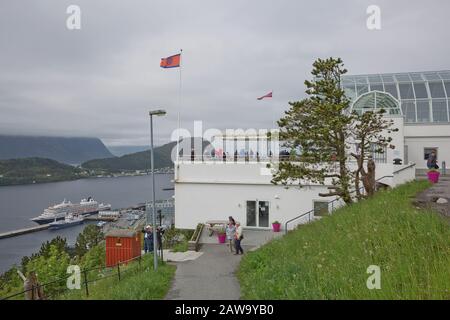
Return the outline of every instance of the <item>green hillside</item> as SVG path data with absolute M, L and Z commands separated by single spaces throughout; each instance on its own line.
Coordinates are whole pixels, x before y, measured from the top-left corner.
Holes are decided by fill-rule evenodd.
M 60 163 L 54 160 L 41 158 L 26 158 L 22 159 L 0 160 L 0 185 L 5 185 L 24 184 L 49 182 L 78 179 L 87 176 L 87 173 L 80 169 L 72 166 Z
M 243 298 L 248 299 L 450 299 L 450 226 L 442 216 L 430 210 L 422 210 L 411 205 L 411 198 L 418 192 L 428 187 L 428 182 L 422 181 L 407 184 L 391 190 L 378 193 L 375 197 L 338 210 L 332 215 L 310 224 L 304 225 L 280 239 L 273 241 L 254 252 L 250 252 L 243 257 L 238 274 Z M 381 272 L 381 289 L 368 290 L 366 283 L 368 278 L 367 268 L 372 265 L 380 266 Z

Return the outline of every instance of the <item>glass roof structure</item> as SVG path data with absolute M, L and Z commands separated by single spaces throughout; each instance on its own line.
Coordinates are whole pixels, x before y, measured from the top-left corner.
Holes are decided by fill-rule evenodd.
M 352 108 L 359 112 L 367 109 L 380 107 L 380 102 L 387 104 L 382 106 L 391 114 L 402 114 L 405 119 L 405 123 L 450 123 L 450 70 L 445 71 L 421 72 L 361 75 L 347 75 L 342 77 L 342 85 L 347 95 L 352 101 Z M 397 102 L 397 112 L 395 107 L 393 106 L 393 102 Z M 399 106 L 402 110 L 398 110 Z

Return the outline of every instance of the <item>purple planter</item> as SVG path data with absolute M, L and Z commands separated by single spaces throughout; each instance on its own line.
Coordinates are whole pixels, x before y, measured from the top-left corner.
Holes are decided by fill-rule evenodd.
M 219 243 L 225 243 L 226 241 L 226 234 L 218 234 L 218 239 Z
M 433 183 L 437 183 L 439 179 L 440 173 L 439 171 L 430 171 L 427 173 L 428 179 L 429 181 Z
M 277 223 L 273 223 L 272 225 L 273 229 L 273 232 L 280 232 L 281 224 Z

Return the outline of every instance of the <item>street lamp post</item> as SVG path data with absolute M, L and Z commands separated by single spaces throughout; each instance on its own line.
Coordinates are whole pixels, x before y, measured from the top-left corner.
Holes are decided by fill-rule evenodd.
M 151 154 L 151 165 L 152 187 L 152 214 L 153 236 L 153 244 L 154 266 L 154 270 L 156 271 L 158 266 L 157 253 L 157 229 L 156 225 L 155 200 L 155 188 L 154 165 L 154 157 L 153 134 L 153 116 L 162 116 L 166 114 L 166 111 L 162 110 L 155 110 L 153 111 L 149 111 L 150 121 L 150 130 L 151 150 L 150 148 Z M 147 214 L 147 222 L 149 220 Z

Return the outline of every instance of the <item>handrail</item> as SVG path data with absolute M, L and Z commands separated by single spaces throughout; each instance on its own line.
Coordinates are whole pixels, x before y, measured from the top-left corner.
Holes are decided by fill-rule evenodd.
M 285 234 L 286 234 L 288 230 L 287 228 L 289 223 L 298 219 L 308 214 L 312 214 L 310 213 L 315 211 L 313 209 L 309 211 L 293 218 L 289 220 L 285 223 L 285 231 L 284 229 Z M 375 182 L 377 182 L 385 178 L 392 178 L 395 176 L 391 175 L 385 175 L 375 180 Z M 328 206 L 341 199 L 341 197 L 338 197 L 328 202 L 327 203 Z M 363 186 L 359 188 L 360 191 L 364 189 L 364 186 Z M 356 190 L 353 190 L 349 192 L 352 193 L 356 192 Z M 406 168 L 402 168 L 400 171 Z M 311 221 L 311 219 L 308 220 Z
M 410 168 L 411 167 L 416 165 L 415 163 L 411 163 L 406 166 L 398 170 L 393 172 L 394 174 Z

